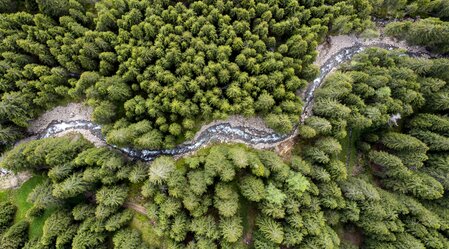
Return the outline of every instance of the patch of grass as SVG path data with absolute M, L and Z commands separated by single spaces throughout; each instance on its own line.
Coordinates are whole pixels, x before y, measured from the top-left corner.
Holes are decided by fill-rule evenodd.
M 17 189 L 1 191 L 0 194 L 0 201 L 8 201 L 14 204 L 17 208 L 15 216 L 14 223 L 24 220 L 30 221 L 29 235 L 30 239 L 39 238 L 42 234 L 42 230 L 45 220 L 57 209 L 50 209 L 46 210 L 42 216 L 33 218 L 28 218 L 26 215 L 29 209 L 34 205 L 26 201 L 29 194 L 37 185 L 41 183 L 45 180 L 45 176 L 36 175 L 24 183 L 23 183 L 21 187 Z
M 142 237 L 142 240 L 148 244 L 146 245 L 150 245 L 156 248 L 165 248 L 164 245 L 165 244 L 164 239 L 156 234 L 152 225 L 147 217 L 141 214 L 134 211 L 134 216 L 131 222 L 130 227 L 137 230 L 141 233 Z
M 242 197 L 241 199 L 240 197 L 240 214 L 242 218 L 243 232 L 242 245 L 249 248 L 251 247 L 244 242 L 246 241 L 250 241 L 252 240 L 255 224 L 256 215 L 257 210 L 253 207 L 251 202 Z
M 29 240 L 37 238 L 36 239 L 41 237 L 43 233 L 43 227 L 45 222 L 47 218 L 57 210 L 57 208 L 52 208 L 50 209 L 46 209 L 43 215 L 33 218 L 30 223 L 29 233 L 29 237 L 31 239 Z
M 139 204 L 143 204 L 144 200 L 143 201 L 143 197 L 141 194 L 141 190 L 144 183 L 132 183 L 134 184 L 130 184 L 130 186 L 128 194 L 128 201 L 134 202 Z
M 4 191 L 0 191 L 0 202 L 4 202 L 9 200 L 10 191 L 8 190 L 2 190 Z
M 17 210 L 15 218 L 15 222 L 17 222 L 26 219 L 26 214 L 28 210 L 32 207 L 31 203 L 27 202 L 27 198 L 29 194 L 36 186 L 44 181 L 45 177 L 36 175 L 37 176 L 34 176 L 23 184 L 20 188 L 16 190 L 11 193 L 11 201 L 13 204 L 17 206 Z

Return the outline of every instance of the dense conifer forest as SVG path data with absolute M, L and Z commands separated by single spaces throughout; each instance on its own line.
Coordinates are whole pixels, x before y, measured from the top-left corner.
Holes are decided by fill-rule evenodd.
M 449 249 L 449 137 L 449 2 L 444 0 L 234 0 L 98 0 L 0 0 L 0 169 L 8 174 L 27 172 L 32 177 L 16 189 L 0 189 L 0 249 L 116 248 L 120 249 L 181 248 L 196 249 L 227 248 L 284 249 L 296 248 Z M 193 139 L 203 125 L 235 115 L 258 119 L 279 136 L 291 136 L 287 149 L 262 149 L 243 143 L 212 143 L 197 150 L 178 156 L 162 155 L 149 162 L 133 157 L 125 148 L 148 150 L 173 148 Z M 366 48 L 331 72 L 313 94 L 312 113 L 301 121 L 305 100 L 301 93 L 307 92 L 320 72 L 317 57 L 332 36 L 369 38 L 378 33 L 420 48 L 422 53 L 414 54 L 402 49 Z M 75 131 L 62 136 L 44 137 L 29 132 L 30 123 L 51 108 L 80 101 L 93 108 L 92 121 L 101 126 L 105 146 L 96 146 L 90 139 Z

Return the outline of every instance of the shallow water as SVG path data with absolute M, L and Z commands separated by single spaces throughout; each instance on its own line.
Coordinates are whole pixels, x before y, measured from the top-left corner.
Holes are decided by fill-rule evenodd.
M 212 126 L 203 131 L 194 141 L 189 141 L 179 145 L 173 149 L 151 150 L 141 150 L 129 148 L 119 148 L 113 145 L 108 146 L 118 149 L 130 157 L 147 161 L 151 161 L 156 157 L 162 155 L 182 155 L 196 150 L 211 143 L 228 142 L 239 142 L 254 146 L 262 144 L 275 146 L 276 144 L 292 137 L 296 133 L 286 134 L 270 133 L 257 129 L 239 126 L 234 127 L 227 123 L 221 123 Z M 301 116 L 301 123 L 308 117 L 312 115 L 312 110 L 315 90 L 320 87 L 326 77 L 331 71 L 342 63 L 350 60 L 355 55 L 363 51 L 367 46 L 360 44 L 342 49 L 327 60 L 320 69 L 320 74 L 308 87 L 304 95 L 304 103 L 303 112 Z M 83 129 L 88 130 L 95 136 L 104 141 L 104 138 L 101 132 L 101 126 L 85 120 L 77 120 L 75 121 L 54 121 L 42 132 L 37 136 L 40 138 L 45 138 L 70 129 Z M 387 44 L 376 44 L 371 46 L 380 47 L 388 49 L 396 48 Z M 423 54 L 409 54 L 413 56 L 420 56 Z

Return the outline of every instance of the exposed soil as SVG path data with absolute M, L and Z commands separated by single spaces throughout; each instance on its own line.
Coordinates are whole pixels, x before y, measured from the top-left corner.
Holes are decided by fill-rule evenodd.
M 350 243 L 358 248 L 360 248 L 363 242 L 363 235 L 360 229 L 356 229 L 355 227 L 351 227 L 347 229 L 346 229 L 344 233 L 343 234 L 343 240 L 350 242 Z
M 292 150 L 295 144 L 294 138 L 293 138 L 286 140 L 281 143 L 278 144 L 275 148 L 276 153 L 286 161 L 290 161 L 292 154 Z
M 356 164 L 353 168 L 352 172 L 351 173 L 352 176 L 356 176 L 364 172 L 364 165 L 365 163 L 361 154 L 359 153 L 356 154 L 357 157 Z
M 367 39 L 361 38 L 354 35 L 346 35 L 330 36 L 327 42 L 322 44 L 317 47 L 319 54 L 314 64 L 320 67 L 330 58 L 344 48 L 355 46 L 356 44 L 360 44 L 364 46 L 374 46 L 377 44 L 383 44 L 405 49 L 412 52 L 416 52 L 420 53 L 429 54 L 427 50 L 422 47 L 416 46 L 411 46 L 407 45 L 404 41 L 398 41 L 394 39 L 389 37 L 384 37 L 381 33 L 381 36 L 377 38 L 373 38 Z
M 28 128 L 28 132 L 32 134 L 36 134 L 46 129 L 51 122 L 57 120 L 63 121 L 86 120 L 91 120 L 91 117 L 93 110 L 92 108 L 81 103 L 70 103 L 65 106 L 59 106 L 42 114 L 42 115 L 35 120 L 31 121 Z
M 223 120 L 219 120 L 213 121 L 210 123 L 202 126 L 201 128 L 196 134 L 193 140 L 196 140 L 200 134 L 209 128 L 215 125 L 220 124 L 226 123 L 230 124 L 231 127 L 240 127 L 251 128 L 257 130 L 263 131 L 269 133 L 275 133 L 272 129 L 267 127 L 265 123 L 261 117 L 245 117 L 241 115 L 232 115 L 227 118 L 228 119 Z
M 256 214 L 257 211 L 253 208 L 255 207 L 250 206 L 248 210 L 247 217 L 247 224 L 248 226 L 246 231 L 243 232 L 245 232 L 243 236 L 242 242 L 246 245 L 252 245 L 253 243 L 253 235 L 255 226 Z
M 19 172 L 21 173 L 15 174 L 10 173 L 0 176 L 0 190 L 13 189 L 20 187 L 22 184 L 32 177 L 32 174 L 28 172 Z
M 146 208 L 141 205 L 140 205 L 136 203 L 130 202 L 125 202 L 123 205 L 123 207 L 132 209 L 141 214 L 145 216 L 147 216 L 147 213 Z

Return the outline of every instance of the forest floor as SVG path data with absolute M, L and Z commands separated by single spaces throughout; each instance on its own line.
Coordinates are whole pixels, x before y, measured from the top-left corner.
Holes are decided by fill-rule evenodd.
M 360 130 L 351 130 L 353 131 L 348 131 L 348 135 L 343 139 L 339 141 L 342 147 L 342 150 L 339 155 L 339 159 L 343 162 L 345 162 L 348 175 L 353 176 L 357 174 L 359 170 L 358 160 L 359 154 L 357 148 L 357 141 L 359 141 L 360 137 Z
M 139 204 L 132 202 L 125 202 L 123 206 L 126 208 L 128 208 L 132 209 L 141 214 L 146 216 L 147 215 L 147 211 L 145 207 Z
M 164 244 L 165 244 L 164 238 L 161 237 L 157 235 L 156 231 L 154 231 L 153 224 L 149 223 L 146 215 L 142 214 L 134 209 L 130 208 L 134 211 L 134 216 L 131 222 L 130 227 L 137 230 L 141 233 L 143 241 L 144 241 L 148 244 L 154 246 L 154 248 L 166 248 Z
M 29 235 L 30 239 L 38 238 L 42 236 L 42 229 L 45 221 L 55 210 L 54 208 L 46 209 L 42 216 L 36 217 L 29 217 L 27 214 L 28 211 L 33 205 L 27 201 L 28 195 L 34 188 L 45 180 L 45 177 L 41 176 L 34 176 L 27 179 L 19 188 L 13 189 L 0 189 L 0 201 L 8 201 L 12 203 L 17 207 L 17 211 L 14 219 L 14 223 L 24 220 L 30 221 L 30 226 Z M 28 173 L 29 177 L 31 175 Z

